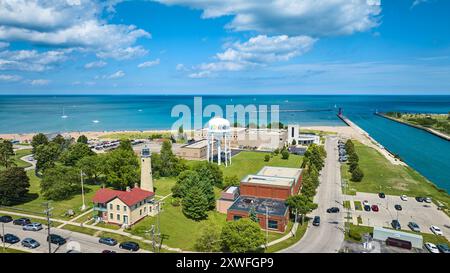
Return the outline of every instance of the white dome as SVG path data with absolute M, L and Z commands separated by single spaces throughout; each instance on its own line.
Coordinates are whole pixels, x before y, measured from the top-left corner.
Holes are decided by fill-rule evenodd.
M 208 123 L 208 128 L 210 132 L 229 132 L 230 130 L 230 122 L 227 120 L 223 118 L 217 117 L 213 117 Z

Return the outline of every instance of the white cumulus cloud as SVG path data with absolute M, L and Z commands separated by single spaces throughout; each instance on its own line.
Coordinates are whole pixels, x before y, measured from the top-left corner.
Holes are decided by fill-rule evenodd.
M 31 79 L 30 84 L 34 86 L 40 86 L 47 85 L 51 82 L 49 80 L 43 79 L 34 79 L 36 80 L 32 80 Z
M 99 68 L 103 67 L 107 65 L 107 63 L 103 61 L 96 61 L 88 63 L 83 66 L 87 69 L 95 68 Z
M 118 71 L 110 75 L 105 76 L 102 78 L 111 79 L 117 79 L 121 78 L 125 76 L 125 73 L 121 70 Z
M 155 59 L 157 60 L 149 61 L 145 62 L 138 65 L 137 67 L 140 68 L 146 68 L 158 65 L 160 64 L 160 59 Z
M 18 81 L 22 79 L 22 77 L 17 75 L 4 74 L 0 74 L 0 82 L 14 82 Z

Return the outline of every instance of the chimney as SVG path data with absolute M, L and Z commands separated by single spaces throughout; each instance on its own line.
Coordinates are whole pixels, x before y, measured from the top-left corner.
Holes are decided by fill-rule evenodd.
M 127 193 L 128 192 L 132 191 L 131 190 L 131 189 L 128 185 L 126 188 Z
M 134 188 L 139 188 L 139 187 L 138 183 L 135 183 L 134 186 Z

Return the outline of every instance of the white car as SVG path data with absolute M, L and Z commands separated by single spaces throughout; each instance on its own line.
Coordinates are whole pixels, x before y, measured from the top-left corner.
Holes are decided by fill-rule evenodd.
M 363 206 L 370 206 L 369 202 L 366 200 L 363 201 Z
M 405 195 L 401 195 L 401 197 L 400 197 L 402 201 L 407 201 L 408 199 L 409 198 Z
M 432 225 L 430 228 L 430 229 L 434 234 L 439 235 L 443 235 L 443 233 L 441 229 L 439 227 Z
M 427 197 L 423 200 L 427 203 L 431 203 L 432 201 L 430 197 Z
M 435 244 L 427 242 L 424 244 L 426 248 L 427 248 L 430 253 L 440 253 L 438 249 Z

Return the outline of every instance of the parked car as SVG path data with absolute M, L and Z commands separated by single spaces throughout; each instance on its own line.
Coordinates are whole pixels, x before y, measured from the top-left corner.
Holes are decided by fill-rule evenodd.
M 4 242 L 10 244 L 14 244 L 19 242 L 20 241 L 19 237 L 16 236 L 12 234 L 8 233 L 3 236 L 0 236 L 0 237 L 3 243 Z
M 363 201 L 363 206 L 365 206 L 370 205 L 368 201 L 366 200 Z
M 402 206 L 398 204 L 397 204 L 394 206 L 396 210 L 401 211 L 402 210 Z
M 339 212 L 339 208 L 335 207 L 332 207 L 327 209 L 327 213 L 338 213 Z
M 431 203 L 432 202 L 431 198 L 427 197 L 423 200 L 427 203 Z
M 26 225 L 31 224 L 31 220 L 27 218 L 20 218 L 13 221 L 14 226 L 15 225 L 19 225 L 23 226 Z
M 99 239 L 99 243 L 111 246 L 115 246 L 118 243 L 117 240 L 116 240 L 112 238 L 104 237 Z
M 372 205 L 371 207 L 372 211 L 377 212 L 379 211 L 379 209 L 378 205 Z
M 320 226 L 320 217 L 319 216 L 315 216 L 313 220 L 313 225 L 316 226 Z
M 56 244 L 60 246 L 65 244 L 67 240 L 62 237 L 58 235 L 54 234 L 49 234 L 51 235 L 47 236 L 47 241 L 51 240 L 50 241 L 51 243 Z
M 379 198 L 385 198 L 385 194 L 382 192 L 381 192 L 378 194 Z
M 419 202 L 424 202 L 424 198 L 422 197 L 415 197 L 416 201 Z
M 0 219 L 0 223 L 8 223 L 14 220 L 13 219 L 11 216 L 5 215 L 3 216 L 1 216 Z
M 419 232 L 421 231 L 419 225 L 417 223 L 413 222 L 409 222 L 408 225 L 408 226 L 411 230 L 415 232 Z
M 102 253 L 107 253 L 105 254 L 112 253 L 117 253 L 115 251 L 109 250 L 103 250 Z
M 432 225 L 430 228 L 430 229 L 434 234 L 439 235 L 443 235 L 443 233 L 441 229 L 439 227 Z
M 426 248 L 427 248 L 430 253 L 439 253 L 439 249 L 437 248 L 435 244 L 428 242 L 427 242 L 424 244 Z
M 401 226 L 398 220 L 392 220 L 391 225 L 394 229 L 396 229 L 400 230 L 401 228 Z
M 401 195 L 400 198 L 402 201 L 407 201 L 408 199 L 409 198 L 405 195 Z
M 131 251 L 138 251 L 140 247 L 139 248 L 139 244 L 129 241 L 131 242 L 124 242 L 119 245 L 119 248 Z
M 371 210 L 371 206 L 367 205 L 365 205 L 364 208 L 365 211 L 370 212 Z
M 32 224 L 28 224 L 23 226 L 23 230 L 30 231 L 38 231 L 43 229 L 42 224 L 40 223 L 30 223 Z
M 40 246 L 40 243 L 35 240 L 31 238 L 25 238 L 21 243 L 23 247 L 30 248 L 30 249 L 34 249 Z
M 436 246 L 441 253 L 450 253 L 450 249 L 448 245 L 444 244 L 440 244 L 436 245 Z

